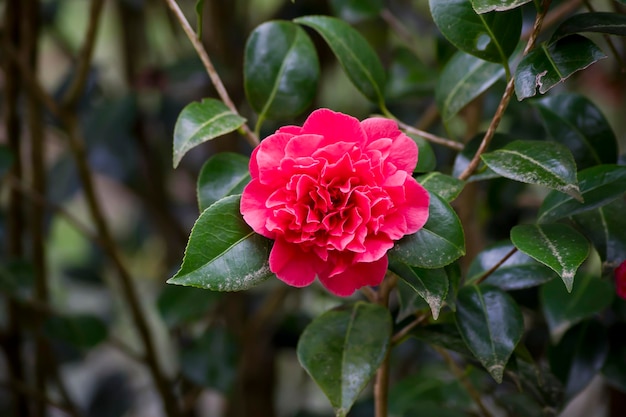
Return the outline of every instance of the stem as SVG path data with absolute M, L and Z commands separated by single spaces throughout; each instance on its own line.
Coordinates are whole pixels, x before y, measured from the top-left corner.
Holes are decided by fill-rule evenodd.
M 207 72 L 220 98 L 233 113 L 239 115 L 238 111 L 230 97 L 220 77 L 212 63 L 206 50 L 179 7 L 175 0 L 165 0 L 168 5 L 173 12 L 204 65 Z M 259 143 L 259 139 L 250 129 L 247 124 L 243 124 L 242 129 L 248 142 L 252 147 L 256 147 Z
M 490 124 L 476 153 L 464 171 L 459 175 L 459 179 L 466 180 L 470 177 L 479 165 L 481 156 L 487 149 L 498 127 L 506 109 L 514 92 L 514 82 L 515 78 L 511 78 L 508 82 L 504 93 L 499 104 L 495 114 Z M 542 5 L 542 10 L 537 14 L 532 31 L 522 54 L 525 55 L 534 47 L 537 37 L 541 30 L 543 20 L 552 0 L 543 0 Z
M 407 124 L 399 120 L 393 116 L 390 116 L 395 119 L 400 127 L 410 133 L 420 136 L 429 141 L 449 148 L 454 150 L 461 151 L 463 148 L 463 144 L 455 141 L 437 136 Z
M 410 323 L 403 328 L 394 335 L 391 340 L 391 346 L 395 346 L 401 343 L 410 332 L 412 330 L 426 320 L 430 316 L 430 312 L 422 314 L 417 317 Z
M 486 279 L 492 274 L 509 259 L 512 255 L 516 253 L 518 249 L 515 247 L 509 251 L 504 257 L 488 270 L 481 275 L 474 283 L 476 285 L 480 284 L 482 282 Z

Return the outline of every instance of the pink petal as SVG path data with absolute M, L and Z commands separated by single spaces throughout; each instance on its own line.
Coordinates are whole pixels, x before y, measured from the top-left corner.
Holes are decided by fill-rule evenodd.
M 266 229 L 266 220 L 271 216 L 272 212 L 266 206 L 267 199 L 272 190 L 264 185 L 257 179 L 253 179 L 244 189 L 241 199 L 240 207 L 240 211 L 243 216 L 245 222 L 256 232 L 269 238 L 275 238 L 274 233 L 270 232 Z
M 323 108 L 313 111 L 305 122 L 302 128 L 302 133 L 307 133 L 316 134 L 324 136 L 324 143 L 329 144 L 342 141 L 357 143 L 360 146 L 364 145 L 367 139 L 365 134 L 358 119 L 348 115 L 332 111 L 328 109 Z
M 288 142 L 293 137 L 291 134 L 281 133 L 276 133 L 265 138 L 255 150 L 253 155 L 255 159 L 258 172 L 258 177 L 262 183 L 270 183 L 271 181 L 276 175 L 275 171 L 280 165 L 281 160 L 285 157 L 285 149 Z
M 416 143 L 409 137 L 402 133 L 392 142 L 390 153 L 386 160 L 394 165 L 399 169 L 412 173 L 418 161 L 418 148 Z
M 309 157 L 319 148 L 320 144 L 324 138 L 320 135 L 314 134 L 304 134 L 295 136 L 290 139 L 285 148 L 285 155 L 290 158 Z
M 424 226 L 428 219 L 429 214 L 428 210 L 429 206 L 430 197 L 427 191 L 415 180 L 411 177 L 408 177 L 405 185 L 406 199 L 406 204 L 404 208 L 404 212 L 407 224 L 407 229 L 406 234 L 411 234 L 416 232 Z
M 344 297 L 352 295 L 355 290 L 368 285 L 373 286 L 379 285 L 385 277 L 388 265 L 388 260 L 385 255 L 384 257 L 374 262 L 362 262 L 351 265 L 344 271 L 331 277 L 324 275 L 319 276 L 321 283 L 333 294 Z
M 400 135 L 401 133 L 396 122 L 390 119 L 378 117 L 374 117 L 366 119 L 361 122 L 361 126 L 366 134 L 370 143 L 382 138 L 386 138 L 393 139 Z
M 281 280 L 289 285 L 296 287 L 302 287 L 310 285 L 314 281 L 316 274 L 316 264 L 319 263 L 319 259 L 315 253 L 302 251 L 298 245 L 291 244 L 279 238 L 275 242 L 272 248 L 269 259 L 270 269 Z

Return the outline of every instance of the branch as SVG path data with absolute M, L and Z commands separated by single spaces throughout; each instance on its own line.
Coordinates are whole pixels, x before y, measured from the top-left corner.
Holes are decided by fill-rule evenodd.
M 430 312 L 417 316 L 414 320 L 399 331 L 392 337 L 391 341 L 391 345 L 393 346 L 397 345 L 403 341 L 404 339 L 410 332 L 412 330 L 426 320 L 430 316 Z
M 492 274 L 509 259 L 512 255 L 516 253 L 518 249 L 515 247 L 509 251 L 504 257 L 488 270 L 483 273 L 474 283 L 476 285 L 480 284 L 482 282 L 486 279 Z
M 495 114 L 476 153 L 464 171 L 459 175 L 459 179 L 466 180 L 470 177 L 479 165 L 481 156 L 487 149 L 498 127 L 511 98 L 514 92 L 514 84 L 515 78 L 511 77 L 507 84 L 505 91 L 502 97 Z M 537 13 L 533 28 L 523 52 L 524 56 L 534 47 L 537 37 L 540 33 L 543 21 L 550 4 L 552 0 L 543 0 L 543 8 L 541 12 Z
M 459 151 L 463 150 L 463 144 L 455 141 L 437 136 L 430 133 L 414 127 L 403 122 L 398 120 L 394 117 L 400 127 L 408 132 L 419 136 L 431 142 Z
M 233 113 L 239 115 L 239 112 L 231 99 L 219 75 L 213 65 L 206 50 L 179 7 L 175 0 L 165 0 L 168 5 L 176 17 L 204 65 L 207 72 L 220 98 Z M 250 129 L 247 124 L 243 124 L 242 128 L 248 142 L 252 147 L 256 147 L 259 143 L 259 139 Z

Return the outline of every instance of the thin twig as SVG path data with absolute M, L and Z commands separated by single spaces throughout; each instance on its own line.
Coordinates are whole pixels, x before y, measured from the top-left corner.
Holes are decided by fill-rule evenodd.
M 395 334 L 393 336 L 391 340 L 391 345 L 393 346 L 397 345 L 402 342 L 409 333 L 416 327 L 422 323 L 431 316 L 430 312 L 428 312 L 418 316 L 411 322 Z
M 407 124 L 397 119 L 395 119 L 400 127 L 406 131 L 413 134 L 417 135 L 433 143 L 439 144 L 446 147 L 459 151 L 463 150 L 463 144 L 455 141 L 437 136 Z
M 233 113 L 240 114 L 230 97 L 220 77 L 212 63 L 206 50 L 193 29 L 182 12 L 175 0 L 165 0 L 168 5 L 176 17 L 201 60 L 220 98 Z M 250 129 L 246 123 L 242 127 L 244 133 L 247 140 L 252 147 L 256 147 L 259 143 L 259 139 Z
M 569 1 L 563 2 L 546 15 L 543 23 L 541 28 L 547 28 L 551 27 L 562 20 L 566 16 L 572 13 L 578 9 L 582 4 L 584 0 L 571 0 Z M 535 28 L 533 27 L 521 35 L 521 39 L 529 39 Z
M 615 58 L 617 62 L 619 68 L 621 72 L 626 72 L 626 66 L 619 52 L 612 39 L 608 34 L 604 34 L 603 36 L 608 46 Z M 587 0 L 583 0 L 585 5 L 590 12 L 594 12 L 596 11 L 592 4 Z
M 494 136 L 506 109 L 513 95 L 515 88 L 515 78 L 511 77 L 508 82 L 504 93 L 499 104 L 495 114 L 490 124 L 476 153 L 464 171 L 457 177 L 462 180 L 466 180 L 471 176 L 478 166 L 481 160 L 481 156 L 487 149 Z M 533 30 L 531 33 L 523 52 L 525 56 L 534 46 L 541 29 L 543 21 L 552 0 L 543 0 L 541 12 L 538 12 L 533 26 Z
M 365 286 L 360 289 L 363 294 L 368 300 L 369 302 L 373 303 L 377 303 L 378 301 L 378 293 L 372 288 L 368 286 Z
M 508 253 L 493 266 L 488 270 L 483 273 L 474 283 L 476 285 L 480 284 L 482 282 L 486 279 L 492 274 L 501 266 L 513 255 L 519 250 L 515 247 L 513 247 Z

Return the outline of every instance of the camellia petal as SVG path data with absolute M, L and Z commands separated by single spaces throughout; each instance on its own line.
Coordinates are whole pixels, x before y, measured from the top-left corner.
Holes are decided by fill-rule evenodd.
M 258 233 L 275 240 L 270 256 L 270 269 L 285 283 L 298 287 L 308 286 L 317 276 L 328 291 L 346 297 L 365 285 L 378 285 L 384 278 L 388 264 L 387 251 L 393 247 L 395 241 L 420 229 L 428 218 L 429 194 L 412 176 L 418 153 L 416 144 L 398 129 L 394 121 L 375 117 L 361 122 L 353 117 L 326 109 L 318 109 L 311 114 L 302 127 L 286 126 L 266 138 L 253 152 L 250 164 L 252 180 L 245 188 L 241 200 L 241 211 L 246 222 Z

